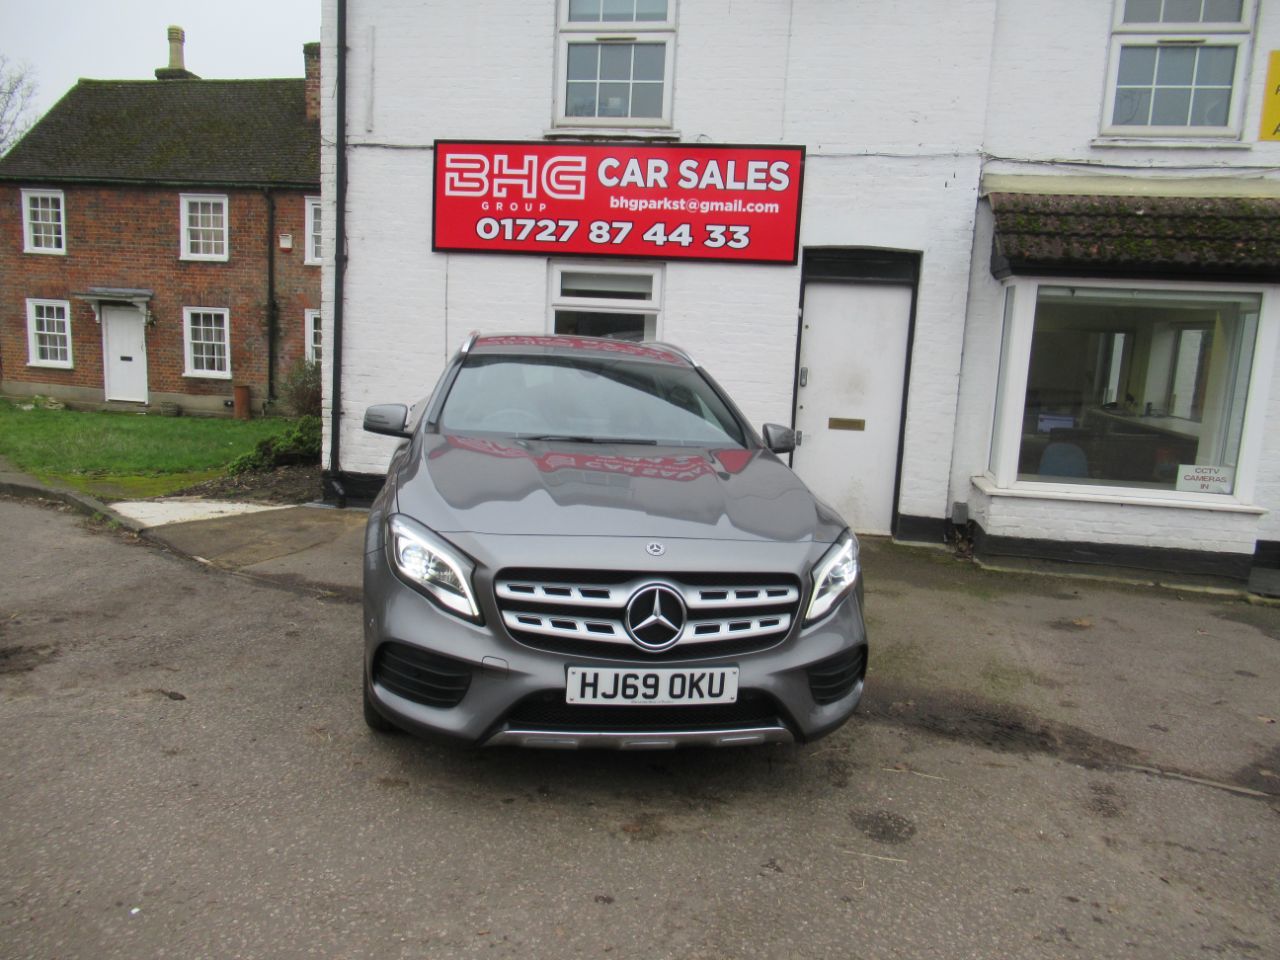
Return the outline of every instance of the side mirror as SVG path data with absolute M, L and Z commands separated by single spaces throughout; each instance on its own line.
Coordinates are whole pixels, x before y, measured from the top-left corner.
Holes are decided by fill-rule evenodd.
M 376 404 L 367 408 L 363 421 L 363 429 L 368 432 L 402 438 L 408 438 L 412 435 L 405 428 L 409 410 L 404 404 Z
M 767 423 L 763 427 L 763 438 L 766 448 L 775 453 L 781 454 L 793 451 L 796 446 L 794 430 L 778 424 Z

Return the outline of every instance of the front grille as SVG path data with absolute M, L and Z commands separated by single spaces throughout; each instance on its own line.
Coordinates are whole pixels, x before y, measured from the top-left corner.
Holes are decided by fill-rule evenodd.
M 434 707 L 447 708 L 456 706 L 466 694 L 471 680 L 471 669 L 463 663 L 403 644 L 388 641 L 379 648 L 374 658 L 373 671 L 374 681 L 391 692 L 412 701 Z
M 741 690 L 736 703 L 681 706 L 603 706 L 566 704 L 563 691 L 546 692 L 526 698 L 516 705 L 506 719 L 508 726 L 518 729 L 555 732 L 576 731 L 603 732 L 647 732 L 696 731 L 778 725 L 782 713 L 772 697 L 759 691 Z
M 801 592 L 798 578 L 785 574 L 762 575 L 673 573 L 657 577 L 645 573 L 541 569 L 506 569 L 496 576 L 493 587 L 503 623 L 514 640 L 535 648 L 574 655 L 650 660 L 669 660 L 741 654 L 774 646 L 787 636 L 797 616 Z M 662 584 L 681 594 L 688 616 L 678 642 L 661 652 L 648 651 L 633 642 L 625 625 L 626 608 L 633 595 L 645 585 Z
M 815 702 L 821 705 L 832 703 L 849 694 L 866 672 L 866 646 L 860 646 L 854 650 L 843 653 L 813 665 L 808 670 L 810 690 Z

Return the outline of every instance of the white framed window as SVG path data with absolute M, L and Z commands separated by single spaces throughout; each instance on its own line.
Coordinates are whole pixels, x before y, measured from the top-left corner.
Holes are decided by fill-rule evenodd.
M 1040 493 L 1209 502 L 1250 502 L 1256 468 L 1280 312 L 1280 288 L 1237 289 L 1219 285 L 1125 281 L 1040 282 L 1020 279 L 1007 284 L 1004 334 L 990 465 L 995 486 Z
M 307 309 L 304 314 L 304 327 L 306 342 L 306 349 L 305 354 L 308 361 L 314 363 L 320 363 L 323 358 L 323 348 L 321 318 L 321 310 Z
M 227 261 L 229 257 L 229 209 L 228 198 L 223 195 L 182 194 L 180 198 L 181 220 L 181 260 Z
M 662 292 L 662 267 L 580 265 L 568 263 L 551 263 L 550 268 L 549 328 L 555 334 L 601 337 L 633 341 L 658 339 Z
M 72 344 L 70 322 L 70 305 L 68 301 L 60 300 L 26 299 L 29 355 L 28 366 L 69 369 L 73 367 Z
M 226 308 L 183 307 L 185 368 L 183 376 L 220 379 L 231 379 L 230 352 L 230 329 L 229 312 Z
M 634 127 L 670 127 L 675 43 L 675 0 L 559 0 L 559 40 L 556 88 L 557 126 Z
M 307 197 L 305 201 L 305 241 L 304 264 L 321 264 L 323 248 L 322 243 L 322 213 L 321 198 L 315 197 Z
M 1254 0 L 1116 0 L 1102 131 L 1104 135 L 1134 137 L 1240 137 L 1247 75 L 1256 5 Z
M 30 253 L 66 255 L 65 215 L 65 198 L 62 190 L 21 189 L 21 201 L 23 210 L 24 252 Z

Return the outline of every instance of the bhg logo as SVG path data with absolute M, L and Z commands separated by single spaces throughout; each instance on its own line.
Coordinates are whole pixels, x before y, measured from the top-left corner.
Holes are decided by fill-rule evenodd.
M 534 154 L 516 155 L 499 153 L 491 154 L 448 154 L 444 159 L 444 196 L 456 197 L 509 198 L 530 201 L 542 199 L 580 200 L 585 198 L 587 162 L 586 156 L 554 156 L 542 158 Z

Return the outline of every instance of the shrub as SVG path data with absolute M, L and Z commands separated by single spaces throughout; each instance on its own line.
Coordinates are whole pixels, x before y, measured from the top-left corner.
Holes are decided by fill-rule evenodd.
M 281 397 L 296 416 L 302 417 L 313 416 L 319 417 L 322 410 L 322 389 L 320 364 L 300 358 L 291 368 L 280 386 Z
M 235 475 L 251 471 L 268 470 L 278 466 L 305 463 L 318 463 L 320 459 L 322 430 L 321 420 L 318 415 L 300 417 L 291 423 L 282 433 L 259 440 L 253 450 L 234 459 L 228 466 L 228 473 Z

